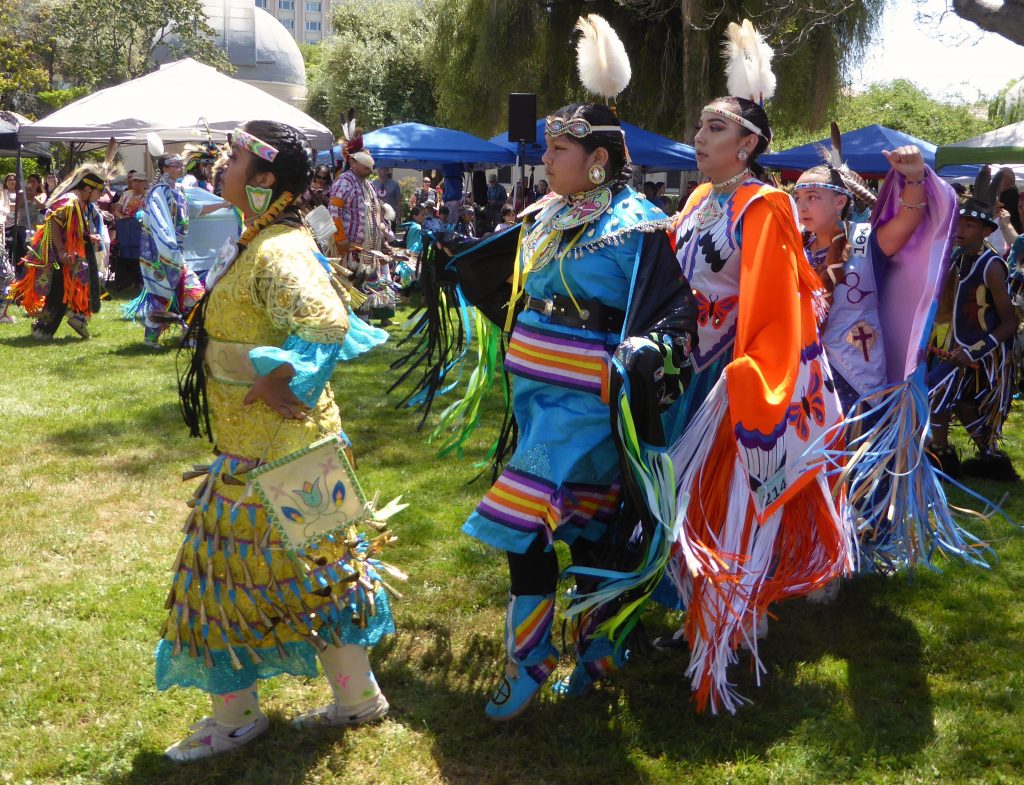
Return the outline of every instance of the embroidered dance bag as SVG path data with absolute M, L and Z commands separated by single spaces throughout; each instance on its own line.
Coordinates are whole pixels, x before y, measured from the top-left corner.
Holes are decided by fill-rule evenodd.
M 370 517 L 370 509 L 337 435 L 331 435 L 295 452 L 252 470 L 247 479 L 251 491 L 258 495 L 265 508 L 268 521 L 278 532 L 285 548 L 295 552 L 304 550 L 310 545 L 340 530 Z

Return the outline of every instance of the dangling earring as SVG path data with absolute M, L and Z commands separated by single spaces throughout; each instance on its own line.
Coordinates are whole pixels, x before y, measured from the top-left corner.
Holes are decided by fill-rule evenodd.
M 745 149 L 741 149 L 737 154 L 737 158 L 742 162 L 747 161 L 749 157 L 749 153 Z
M 258 215 L 264 213 L 270 206 L 273 194 L 272 189 L 249 185 L 245 185 L 245 189 L 249 205 L 253 212 Z
M 588 179 L 595 185 L 601 185 L 605 180 L 606 176 L 606 172 L 603 166 L 595 162 L 588 170 Z

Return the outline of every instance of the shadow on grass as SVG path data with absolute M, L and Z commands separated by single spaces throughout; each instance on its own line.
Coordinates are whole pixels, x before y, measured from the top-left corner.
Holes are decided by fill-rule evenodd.
M 781 605 L 761 653 L 769 672 L 759 688 L 740 665 L 734 675 L 741 693 L 754 702 L 736 715 L 696 715 L 690 696 L 685 654 L 652 654 L 641 658 L 581 699 L 553 700 L 546 686 L 521 719 L 497 726 L 483 719 L 483 705 L 505 659 L 501 637 L 473 633 L 452 649 L 452 619 L 424 621 L 404 633 L 384 651 L 378 675 L 396 709 L 392 718 L 430 737 L 433 755 L 445 782 L 472 784 L 634 782 L 649 781 L 649 771 L 638 768 L 640 759 L 713 768 L 778 758 L 779 744 L 799 744 L 813 770 L 829 781 L 856 778 L 862 767 L 883 758 L 895 769 L 915 766 L 916 755 L 934 739 L 932 700 L 922 660 L 922 642 L 913 624 L 890 609 L 894 602 L 885 579 L 865 578 L 845 587 L 837 603 L 821 607 L 797 601 Z
M 70 327 L 68 335 L 58 335 L 51 339 L 47 340 L 41 340 L 34 338 L 31 334 L 0 338 L 0 346 L 8 346 L 14 348 L 29 347 L 41 349 L 48 347 L 62 347 L 68 344 L 75 343 L 83 343 L 83 339 L 76 334 L 70 332 Z
M 860 761 L 890 758 L 896 767 L 913 765 L 914 756 L 934 739 L 933 706 L 922 659 L 922 641 L 913 623 L 892 611 L 894 589 L 881 577 L 866 577 L 846 585 L 835 604 L 821 606 L 795 600 L 773 609 L 780 617 L 772 622 L 759 652 L 769 672 L 758 688 L 751 673 L 738 666 L 732 672 L 741 694 L 754 702 L 733 716 L 696 715 L 689 699 L 689 685 L 684 677 L 685 655 L 655 654 L 649 663 L 636 663 L 638 672 L 623 674 L 631 712 L 641 729 L 635 743 L 653 757 L 664 756 L 690 762 L 727 763 L 755 757 L 763 760 L 780 740 L 799 741 L 819 763 L 821 774 L 843 777 L 855 774 Z
M 270 728 L 256 741 L 236 751 L 206 760 L 183 764 L 173 763 L 160 753 L 148 750 L 138 752 L 133 759 L 129 771 L 105 778 L 106 785 L 153 785 L 157 783 L 181 783 L 189 785 L 220 784 L 305 782 L 305 773 L 315 768 L 320 760 L 336 749 L 346 731 L 342 728 L 313 732 L 301 731 L 292 727 L 287 719 L 270 712 Z M 296 742 L 301 734 L 301 743 Z

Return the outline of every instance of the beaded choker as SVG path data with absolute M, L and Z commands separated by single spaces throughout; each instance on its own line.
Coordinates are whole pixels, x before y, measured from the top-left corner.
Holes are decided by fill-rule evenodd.
M 749 168 L 745 168 L 737 174 L 721 182 L 712 184 L 712 191 L 716 194 L 721 194 L 733 186 L 739 184 L 750 176 L 751 172 Z

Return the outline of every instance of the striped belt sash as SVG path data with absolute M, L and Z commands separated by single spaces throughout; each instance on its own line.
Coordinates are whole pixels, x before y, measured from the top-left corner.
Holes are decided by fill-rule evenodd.
M 600 396 L 602 401 L 608 402 L 609 357 L 603 338 L 577 336 L 536 326 L 516 325 L 507 353 L 505 365 L 509 372 L 515 375 L 558 386 L 589 392 Z

